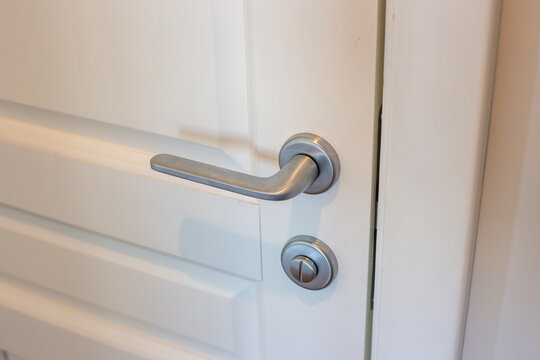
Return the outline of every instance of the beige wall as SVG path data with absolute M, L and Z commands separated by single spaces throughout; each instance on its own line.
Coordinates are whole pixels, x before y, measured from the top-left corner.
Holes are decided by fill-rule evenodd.
M 494 100 L 487 154 L 486 168 L 475 257 L 470 301 L 464 347 L 463 359 L 540 359 L 540 1 L 536 0 L 520 1 L 503 1 L 500 37 L 495 82 Z

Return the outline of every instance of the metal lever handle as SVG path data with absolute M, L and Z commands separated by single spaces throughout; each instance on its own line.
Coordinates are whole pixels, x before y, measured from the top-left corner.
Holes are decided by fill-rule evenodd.
M 331 188 L 339 178 L 340 170 L 340 163 L 337 154 L 331 145 L 322 138 L 313 134 L 302 133 L 293 136 L 281 147 L 279 158 L 280 170 L 274 175 L 266 178 L 258 177 L 195 161 L 168 154 L 160 154 L 153 157 L 150 161 L 152 169 L 167 174 L 252 197 L 268 200 L 285 200 L 294 197 L 303 192 L 314 194 L 322 193 Z

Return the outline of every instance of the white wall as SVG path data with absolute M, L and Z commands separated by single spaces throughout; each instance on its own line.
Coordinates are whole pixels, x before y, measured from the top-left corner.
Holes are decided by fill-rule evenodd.
M 540 1 L 536 0 L 504 1 L 503 5 L 495 83 L 494 101 L 488 146 L 486 168 L 475 257 L 470 301 L 464 347 L 463 359 L 540 359 L 540 16 Z

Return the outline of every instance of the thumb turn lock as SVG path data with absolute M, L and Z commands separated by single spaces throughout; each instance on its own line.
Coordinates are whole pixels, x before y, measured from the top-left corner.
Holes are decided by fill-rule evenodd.
M 338 270 L 338 265 L 337 260 L 332 250 L 322 241 L 314 237 L 305 235 L 294 237 L 287 242 L 282 251 L 281 257 L 282 267 L 289 278 L 298 285 L 307 289 L 316 290 L 325 288 L 333 281 L 337 274 Z

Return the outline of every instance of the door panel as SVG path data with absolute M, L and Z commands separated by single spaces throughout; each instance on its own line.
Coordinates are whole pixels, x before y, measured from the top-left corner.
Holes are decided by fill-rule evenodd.
M 0 98 L 11 101 L 156 133 L 216 145 L 223 138 L 247 141 L 248 136 L 246 85 L 246 62 L 244 32 L 243 6 L 241 1 L 182 0 L 136 1 L 124 0 L 80 2 L 57 0 L 42 2 L 25 0 L 14 2 L 3 2 L 0 6 L 0 48 L 7 49 L 0 58 Z
M 69 307 L 63 304 L 10 285 L 3 281 L 0 285 L 0 324 L 10 324 L 11 326 L 0 326 L 0 346 L 8 349 L 8 353 L 13 352 L 29 360 L 79 359 L 84 360 L 107 359 L 123 360 L 150 359 L 170 360 L 175 359 L 208 359 L 208 356 L 198 354 L 185 348 L 167 343 L 159 339 Z
M 0 118 L 0 167 L 9 170 L 9 176 L 0 176 L 0 199 L 2 203 L 152 249 L 254 279 L 260 279 L 260 264 L 259 217 L 258 204 L 246 201 L 244 197 L 232 198 L 190 188 L 192 184 L 174 180 L 150 170 L 148 165 L 151 155 L 127 148 L 119 148 L 113 145 L 60 132 L 54 132 L 42 127 L 31 126 Z M 238 253 L 247 257 L 244 261 L 238 261 Z
M 257 330 L 254 282 L 184 262 L 172 261 L 157 254 L 140 259 L 140 254 L 125 246 L 114 246 L 109 239 L 4 207 L 0 207 L 0 263 L 0 271 L 55 291 L 159 327 L 229 351 L 238 351 L 237 347 L 247 341 L 247 337 L 238 338 L 235 334 L 256 334 Z

